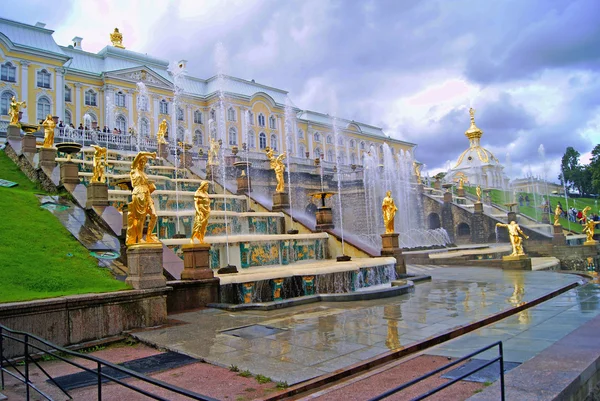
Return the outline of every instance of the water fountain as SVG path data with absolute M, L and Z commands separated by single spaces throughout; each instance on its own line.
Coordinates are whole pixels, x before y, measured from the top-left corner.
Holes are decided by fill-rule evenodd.
M 286 158 L 287 164 L 288 186 L 288 194 L 290 202 L 290 206 L 289 210 L 290 214 L 290 228 L 287 232 L 290 234 L 296 234 L 299 232 L 294 227 L 294 217 L 293 212 L 291 171 L 290 160 L 293 153 L 292 144 L 292 140 L 295 135 L 296 130 L 295 117 L 289 97 L 286 97 L 285 112 L 285 128 L 286 138 L 288 157 Z
M 148 122 L 147 114 L 149 109 L 148 100 L 148 93 L 146 85 L 142 82 L 137 82 L 137 107 L 138 111 L 137 134 L 137 150 L 138 152 L 142 150 L 142 135 L 148 133 L 143 129 L 144 125 L 144 122 Z M 149 128 L 149 124 L 144 127 Z
M 333 121 L 334 145 L 335 153 L 335 163 L 337 176 L 338 198 L 337 196 L 338 204 L 338 210 L 340 222 L 341 239 L 342 251 L 342 255 L 337 256 L 337 261 L 348 261 L 352 258 L 345 254 L 344 228 L 343 219 L 342 197 L 341 176 L 341 166 L 340 161 L 341 157 L 338 153 L 339 141 L 341 139 L 343 140 L 339 131 L 336 118 L 334 118 Z

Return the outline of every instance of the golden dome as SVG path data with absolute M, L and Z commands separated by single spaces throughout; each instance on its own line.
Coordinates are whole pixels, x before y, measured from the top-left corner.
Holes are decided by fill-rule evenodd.
M 470 140 L 476 139 L 480 139 L 483 133 L 480 129 L 476 126 L 474 118 L 475 110 L 471 107 L 469 110 L 471 122 L 469 129 L 465 132 L 465 136 Z

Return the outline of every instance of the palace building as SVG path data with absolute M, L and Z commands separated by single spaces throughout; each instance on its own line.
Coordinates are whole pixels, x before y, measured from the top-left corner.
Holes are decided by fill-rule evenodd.
M 82 38 L 75 37 L 72 44 L 67 46 L 58 45 L 53 38 L 53 31 L 46 28 L 44 23 L 31 25 L 0 18 L 0 132 L 6 131 L 9 103 L 12 96 L 27 102 L 22 121 L 32 123 L 41 121 L 49 114 L 55 115 L 67 125 L 85 126 L 84 115 L 88 115 L 93 127 L 121 130 L 121 135 L 138 134 L 147 138 L 155 138 L 159 122 L 165 118 L 181 140 L 186 135 L 197 147 L 206 147 L 210 133 L 209 121 L 225 121 L 224 147 L 246 146 L 251 150 L 260 151 L 268 146 L 279 151 L 285 151 L 297 158 L 320 158 L 333 163 L 336 153 L 343 165 L 362 164 L 362 154 L 371 151 L 383 159 L 383 144 L 387 143 L 394 153 L 402 151 L 412 154 L 415 144 L 390 138 L 380 128 L 359 122 L 336 118 L 339 135 L 335 141 L 333 131 L 333 117 L 322 113 L 292 107 L 295 122 L 293 138 L 285 132 L 287 91 L 239 78 L 226 76 L 204 79 L 192 76 L 193 66 L 187 66 L 187 61 L 181 60 L 177 66 L 169 67 L 169 61 L 125 49 L 122 33 L 117 30 L 106 37 L 112 42 L 97 53 L 87 52 L 82 48 Z M 186 72 L 176 86 L 173 68 Z M 140 94 L 138 88 L 141 81 L 147 89 L 147 94 Z M 181 90 L 174 104 L 174 93 L 177 85 Z M 220 102 L 220 92 L 226 101 Z

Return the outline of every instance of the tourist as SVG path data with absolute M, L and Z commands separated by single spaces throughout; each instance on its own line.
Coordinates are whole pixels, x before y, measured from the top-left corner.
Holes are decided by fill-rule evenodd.
M 520 206 L 522 207 L 523 205 L 524 199 L 523 194 L 520 194 L 518 199 L 519 205 Z
M 108 133 L 110 132 L 109 128 L 105 125 L 103 128 L 102 132 L 104 133 Z
M 581 224 L 585 224 L 585 219 L 583 218 L 583 214 L 581 210 L 579 210 L 576 215 L 576 222 L 580 222 Z
M 83 124 L 81 122 L 80 125 L 79 124 L 78 130 L 84 130 Z
M 119 133 L 117 129 L 118 128 L 114 128 L 113 130 L 113 134 L 118 134 Z
M 530 202 L 529 197 L 528 195 L 525 195 L 525 198 L 526 206 L 530 207 L 528 206 L 530 206 Z

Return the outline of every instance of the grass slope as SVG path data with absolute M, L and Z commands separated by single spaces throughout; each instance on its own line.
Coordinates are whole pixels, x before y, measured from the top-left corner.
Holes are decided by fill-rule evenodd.
M 89 253 L 62 225 L 51 213 L 41 208 L 35 193 L 45 193 L 36 187 L 2 151 L 0 151 L 0 178 L 19 183 L 17 187 L 10 188 L 0 187 L 0 207 L 2 211 L 0 219 L 0 302 L 12 302 L 76 294 L 107 292 L 121 290 L 127 288 L 125 284 L 114 279 L 108 270 L 97 267 L 97 261 Z

